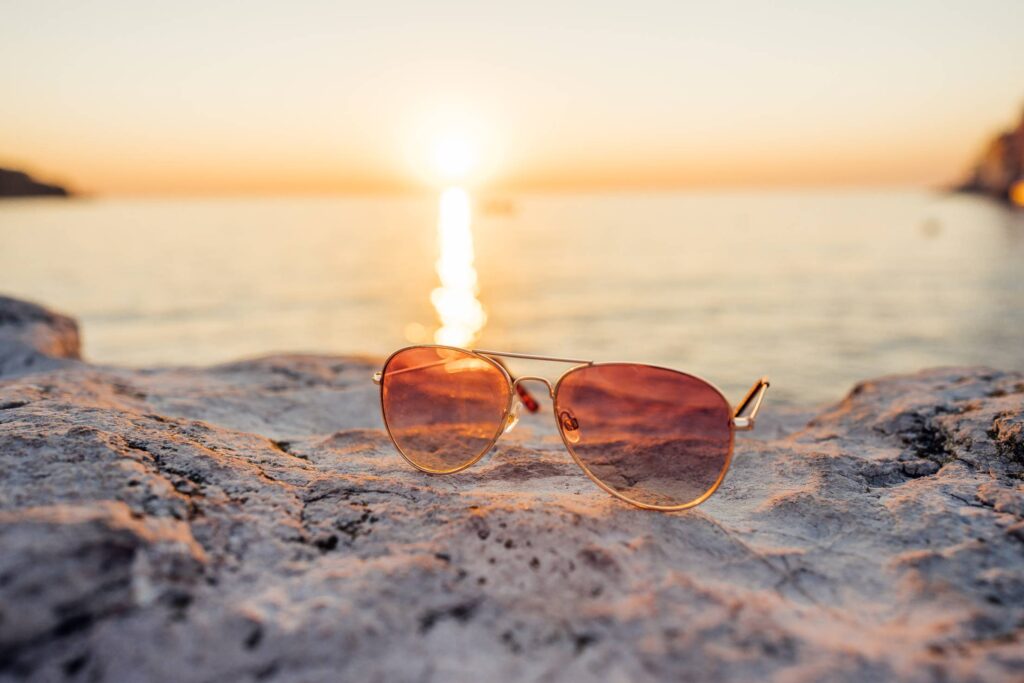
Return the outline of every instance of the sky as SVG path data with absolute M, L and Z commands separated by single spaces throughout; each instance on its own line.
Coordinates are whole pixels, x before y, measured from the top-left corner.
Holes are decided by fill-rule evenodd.
M 807 2 L 554 2 L 228 2 L 221 0 L 166 2 L 2 0 L 0 16 L 0 162 L 89 193 L 125 195 L 287 194 L 409 190 L 453 181 L 443 171 L 454 166 L 464 184 L 523 190 L 592 190 L 625 188 L 933 185 L 957 180 L 991 134 L 1015 121 L 1024 105 L 1024 3 L 1019 0 Z M 462 164 L 435 157 L 453 146 L 469 157 Z

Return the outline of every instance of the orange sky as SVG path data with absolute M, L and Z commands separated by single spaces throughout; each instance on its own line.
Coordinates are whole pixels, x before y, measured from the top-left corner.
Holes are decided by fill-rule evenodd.
M 1024 42 L 1019 37 L 1024 5 L 1012 0 L 937 8 L 922 1 L 823 8 L 821 3 L 635 3 L 614 10 L 591 3 L 518 3 L 497 9 L 466 2 L 356 4 L 315 2 L 297 7 L 252 3 L 193 2 L 165 6 L 107 0 L 62 6 L 17 0 L 6 5 L 0 29 L 0 91 L 13 94 L 0 103 L 0 165 L 22 167 L 87 192 L 114 194 L 332 193 L 412 189 L 441 183 L 432 163 L 432 148 L 439 136 L 462 136 L 478 157 L 468 183 L 522 189 L 573 189 L 807 185 L 927 185 L 956 180 L 990 133 L 1016 119 L 1024 97 Z

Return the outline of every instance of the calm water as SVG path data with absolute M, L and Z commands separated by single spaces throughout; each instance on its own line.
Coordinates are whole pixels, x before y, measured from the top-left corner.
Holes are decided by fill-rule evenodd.
M 902 192 L 563 195 L 529 196 L 473 207 L 472 226 L 480 298 L 488 319 L 476 346 L 669 365 L 704 375 L 737 398 L 760 374 L 772 375 L 774 399 L 803 404 L 839 398 L 857 379 L 941 364 L 978 363 L 1013 369 L 1024 369 L 1024 216 L 978 198 Z M 437 201 L 429 198 L 336 198 L 320 199 L 16 201 L 0 204 L 0 292 L 35 299 L 77 316 L 83 324 L 87 357 L 97 361 L 127 364 L 210 363 L 281 350 L 383 355 L 410 340 L 430 339 L 439 322 L 430 295 L 438 285 Z

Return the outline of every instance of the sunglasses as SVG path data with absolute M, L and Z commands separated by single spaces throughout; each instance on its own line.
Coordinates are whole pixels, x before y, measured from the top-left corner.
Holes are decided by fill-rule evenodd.
M 384 425 L 398 452 L 414 467 L 430 474 L 452 474 L 476 464 L 518 420 L 520 405 L 533 413 L 541 408 L 522 382 L 544 382 L 551 397 L 556 424 L 566 449 L 585 473 L 603 490 L 637 507 L 668 511 L 687 509 L 708 499 L 722 483 L 731 462 L 735 432 L 751 430 L 769 383 L 767 377 L 759 379 L 735 409 L 716 386 L 698 377 L 667 368 L 633 363 L 597 363 L 593 361 L 432 345 L 406 347 L 391 354 L 372 380 L 379 385 Z M 573 364 L 554 384 L 539 376 L 513 377 L 503 362 L 503 357 Z

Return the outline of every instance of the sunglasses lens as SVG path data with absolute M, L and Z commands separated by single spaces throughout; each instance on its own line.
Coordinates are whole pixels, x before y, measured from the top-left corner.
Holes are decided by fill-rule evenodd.
M 569 448 L 596 479 L 630 501 L 648 506 L 671 507 L 697 502 L 716 487 L 728 464 L 732 447 L 731 408 L 720 392 L 702 380 L 670 370 L 631 364 L 611 364 L 582 367 L 565 376 L 559 385 L 555 402 L 559 426 Z
M 382 400 L 384 418 L 391 436 L 403 454 L 416 466 L 435 473 L 452 472 L 473 461 L 490 447 L 503 428 L 511 390 L 504 374 L 494 363 L 457 349 L 432 347 L 418 347 L 401 351 L 391 357 L 383 371 Z

